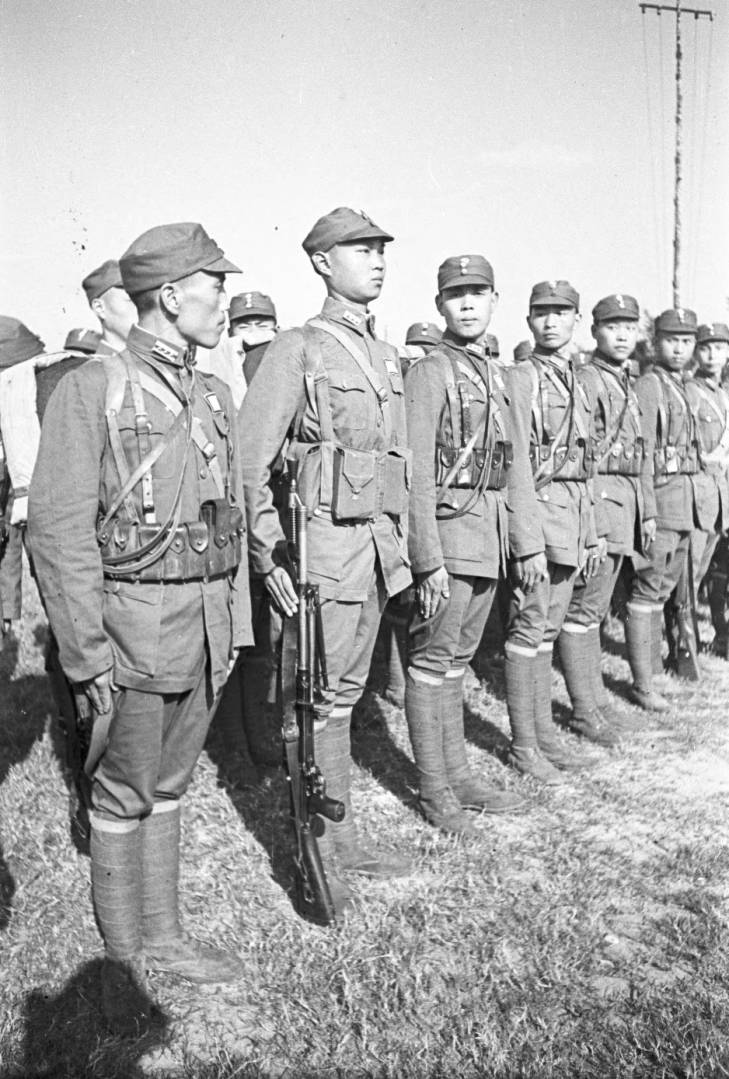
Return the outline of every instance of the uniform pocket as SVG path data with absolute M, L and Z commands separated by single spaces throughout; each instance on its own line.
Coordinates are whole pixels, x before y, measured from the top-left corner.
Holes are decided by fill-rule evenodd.
M 333 423 L 336 429 L 362 430 L 368 427 L 369 414 L 367 396 L 367 386 L 352 374 L 341 369 L 329 369 L 328 374 L 329 392 Z
M 159 651 L 162 584 L 136 583 L 121 581 L 105 581 L 103 601 L 103 624 L 111 643 L 117 666 L 148 676 L 153 676 L 157 670 Z

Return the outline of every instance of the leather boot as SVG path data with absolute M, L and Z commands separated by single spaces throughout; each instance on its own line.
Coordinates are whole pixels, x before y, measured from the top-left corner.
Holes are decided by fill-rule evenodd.
M 444 679 L 441 697 L 443 724 L 443 750 L 448 784 L 462 807 L 492 814 L 504 814 L 521 811 L 527 804 L 526 799 L 515 793 L 494 787 L 472 772 L 467 759 L 465 743 L 463 700 L 465 671 L 455 677 L 451 676 Z
M 542 754 L 538 746 L 535 717 L 537 656 L 515 650 L 506 643 L 504 667 L 507 705 L 512 733 L 512 742 L 508 757 L 508 764 L 521 774 L 530 776 L 547 785 L 558 785 L 563 781 L 556 768 Z
M 647 711 L 663 712 L 669 708 L 669 704 L 653 687 L 654 634 L 661 621 L 656 619 L 662 612 L 653 611 L 649 607 L 632 603 L 628 603 L 628 611 L 625 626 L 627 654 L 634 682 L 629 691 L 630 699 L 640 707 Z
M 651 669 L 652 675 L 660 675 L 664 673 L 665 669 L 662 653 L 662 646 L 664 631 L 664 610 L 650 609 L 650 649 Z M 626 642 L 627 640 L 627 623 L 630 617 L 631 606 L 629 603 L 628 617 L 626 621 Z
M 235 956 L 221 949 L 198 942 L 183 932 L 179 921 L 178 904 L 180 821 L 179 801 L 157 802 L 154 810 L 142 823 L 140 829 L 141 839 L 143 938 L 147 969 L 176 975 L 196 983 L 226 983 L 242 978 L 245 972 L 242 964 Z
M 143 1036 L 149 1029 L 152 1018 L 152 1006 L 146 990 L 142 949 L 142 893 L 140 847 L 140 829 L 137 822 L 129 822 L 131 827 L 122 831 L 110 830 L 116 824 L 92 815 L 90 841 L 92 895 L 96 917 L 105 945 L 105 957 L 101 974 L 101 1002 L 103 1015 L 111 1031 L 120 1036 Z
M 592 693 L 595 704 L 601 710 L 609 708 L 610 699 L 604 681 L 602 673 L 602 659 L 603 653 L 599 625 L 589 627 L 587 635 L 589 652 L 589 667 L 592 680 Z
M 409 670 L 406 679 L 405 710 L 414 758 L 419 778 L 419 806 L 426 820 L 442 831 L 461 835 L 475 834 L 476 830 L 461 806 L 449 785 L 444 754 L 443 711 L 444 686 L 424 681 L 414 676 Z M 462 695 L 462 680 L 454 680 L 459 682 L 458 693 Z
M 383 618 L 385 637 L 386 684 L 383 689 L 383 697 L 390 703 L 399 708 L 403 708 L 405 701 L 406 624 L 404 617 L 398 614 L 386 614 Z
M 560 771 L 581 771 L 592 767 L 598 762 L 593 758 L 575 752 L 560 737 L 552 716 L 551 684 L 552 676 L 552 651 L 541 650 L 537 654 L 535 665 L 535 723 L 536 743 L 544 759 L 552 766 Z
M 729 658 L 727 652 L 727 647 L 729 639 L 729 625 L 726 617 L 727 575 L 713 570 L 710 575 L 708 589 L 708 600 L 715 636 L 712 646 L 713 653 L 725 659 Z
M 563 627 L 559 640 L 560 657 L 566 684 L 573 706 L 573 714 L 569 725 L 571 730 L 579 736 L 602 746 L 611 747 L 620 743 L 619 734 L 612 730 L 606 718 L 597 706 L 594 690 L 595 683 L 591 665 L 594 660 L 594 647 L 589 630 L 579 633 Z M 549 758 L 553 759 L 550 753 L 545 753 Z
M 324 777 L 328 796 L 341 801 L 345 807 L 345 819 L 338 823 L 324 820 L 325 834 L 330 835 L 334 845 L 337 863 L 341 870 L 374 879 L 386 879 L 408 875 L 414 869 L 410 861 L 396 854 L 369 850 L 363 845 L 358 836 L 353 814 L 351 795 L 351 763 L 350 732 L 351 710 L 345 714 L 335 714 L 328 717 L 325 729 L 318 737 L 316 753 L 318 762 Z

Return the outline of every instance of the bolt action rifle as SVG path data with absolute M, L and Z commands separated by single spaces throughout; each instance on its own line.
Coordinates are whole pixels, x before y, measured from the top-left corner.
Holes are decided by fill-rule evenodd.
M 295 843 L 295 906 L 301 916 L 319 925 L 329 925 L 336 921 L 337 914 L 323 866 L 316 838 L 324 833 L 321 817 L 339 823 L 345 816 L 344 804 L 327 796 L 325 780 L 315 760 L 314 747 L 315 706 L 328 686 L 318 587 L 307 580 L 307 521 L 306 508 L 297 494 L 295 479 L 291 478 L 289 495 L 290 555 L 296 571 L 297 614 L 284 620 L 281 672 L 283 715 L 283 742 Z

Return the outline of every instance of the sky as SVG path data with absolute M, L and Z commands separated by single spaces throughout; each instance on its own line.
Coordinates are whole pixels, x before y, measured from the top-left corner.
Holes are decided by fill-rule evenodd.
M 675 16 L 641 12 L 637 0 L 235 0 L 0 0 L 0 169 L 0 311 L 26 321 L 55 350 L 71 326 L 95 326 L 79 282 L 108 257 L 119 257 L 134 238 L 151 226 L 172 221 L 200 221 L 244 273 L 228 278 L 228 294 L 257 289 L 274 297 L 282 326 L 298 324 L 318 311 L 324 290 L 299 245 L 316 218 L 341 204 L 363 210 L 396 239 L 387 249 L 388 279 L 374 310 L 380 334 L 398 344 L 411 321 L 438 320 L 433 301 L 437 267 L 446 256 L 483 253 L 494 266 L 500 302 L 491 326 L 505 352 L 524 336 L 528 292 L 535 281 L 567 277 L 581 293 L 584 317 L 577 339 L 589 344 L 590 309 L 600 297 L 615 291 L 631 293 L 653 314 L 672 305 L 671 276 Z M 684 159 L 681 300 L 705 321 L 729 320 L 729 122 L 729 0 L 704 0 L 691 6 L 714 10 L 714 23 L 683 16 Z

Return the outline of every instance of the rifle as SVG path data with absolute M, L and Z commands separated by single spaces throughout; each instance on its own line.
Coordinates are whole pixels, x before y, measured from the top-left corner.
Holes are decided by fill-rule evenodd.
M 315 760 L 314 747 L 315 704 L 328 688 L 318 586 L 310 583 L 307 576 L 307 511 L 297 493 L 295 479 L 291 478 L 289 499 L 291 553 L 296 572 L 297 614 L 284 620 L 281 671 L 284 761 L 287 773 L 295 844 L 295 906 L 301 916 L 319 925 L 329 925 L 336 921 L 338 912 L 333 901 L 322 862 L 317 840 L 323 833 L 322 816 L 336 823 L 344 819 L 344 804 L 327 796 L 325 780 Z
M 698 624 L 692 554 L 689 546 L 683 568 L 675 590 L 665 609 L 665 619 L 669 644 L 669 659 L 678 676 L 688 681 L 699 681 L 701 676 L 698 658 Z

